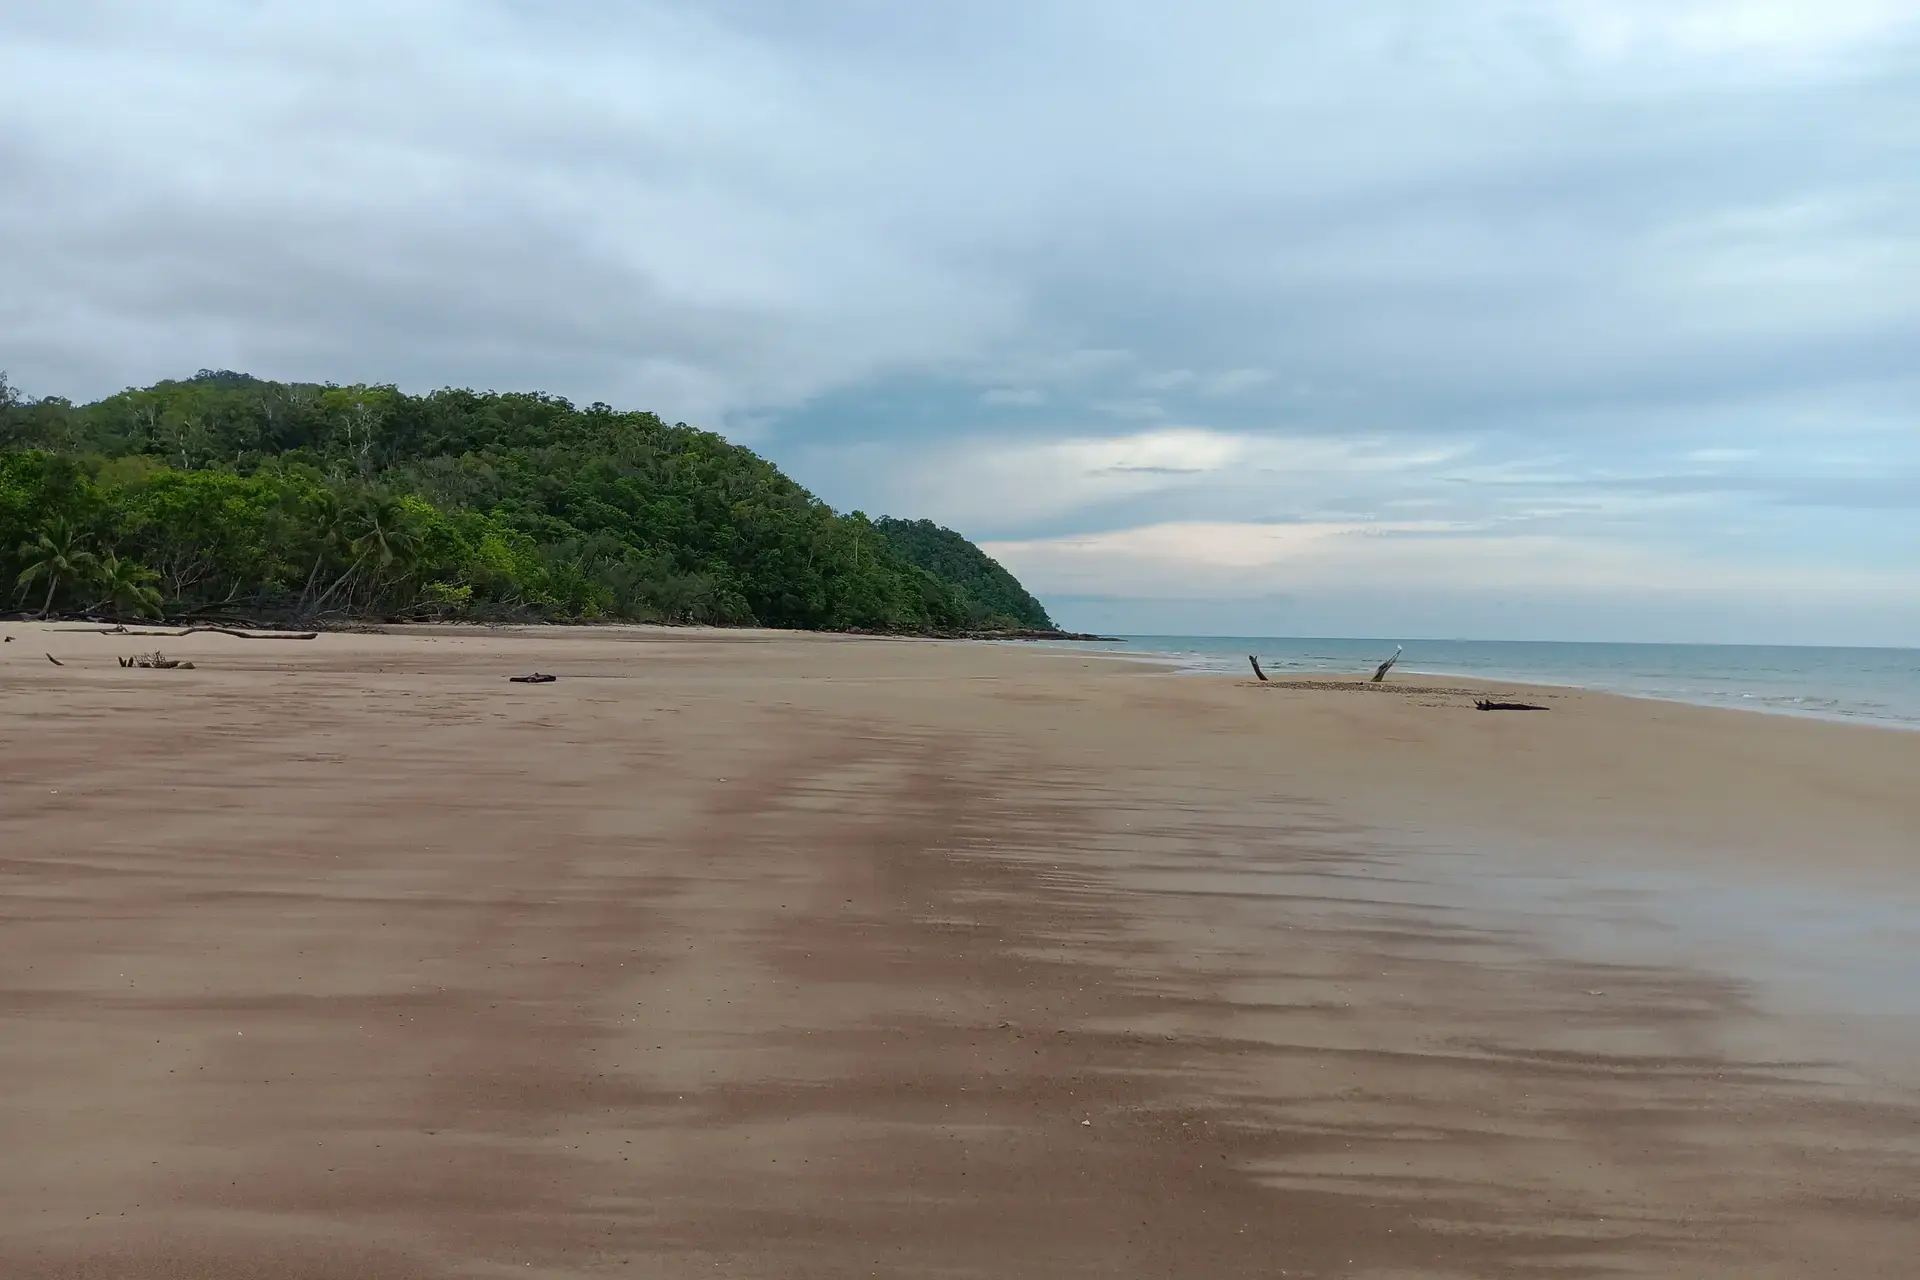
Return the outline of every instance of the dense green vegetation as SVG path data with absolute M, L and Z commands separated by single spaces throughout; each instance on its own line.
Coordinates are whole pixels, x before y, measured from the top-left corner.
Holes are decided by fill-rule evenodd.
M 997 565 L 957 535 L 928 526 L 837 514 L 760 457 L 713 434 L 600 404 L 579 408 L 553 396 L 444 390 L 418 397 L 388 387 L 285 384 L 205 371 L 87 404 L 19 398 L 0 377 L 0 581 L 18 608 L 128 616 L 600 619 L 931 631 L 1044 625 L 1044 611 Z
M 952 586 L 976 627 L 1004 625 L 1004 619 L 1026 629 L 1053 629 L 1053 623 L 1043 607 L 1010 572 L 961 535 L 927 520 L 906 520 L 883 517 L 874 524 L 901 559 Z

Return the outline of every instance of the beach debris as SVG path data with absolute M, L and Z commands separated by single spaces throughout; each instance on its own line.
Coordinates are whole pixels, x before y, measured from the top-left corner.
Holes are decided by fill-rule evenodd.
M 1269 679 L 1264 672 L 1257 657 L 1253 655 L 1248 655 L 1248 659 L 1256 676 L 1260 681 L 1265 682 Z
M 202 633 L 220 634 L 242 639 L 277 640 L 312 640 L 317 638 L 318 632 L 298 632 L 244 631 L 231 628 L 208 626 L 191 626 L 177 630 L 129 629 L 122 623 L 113 627 L 99 629 L 99 634 L 176 638 Z
M 150 653 L 118 658 L 119 665 L 123 668 L 164 669 L 174 669 L 193 670 L 195 665 L 191 662 L 166 658 L 159 650 Z
M 537 672 L 509 677 L 510 682 L 538 684 L 553 683 L 558 679 L 555 675 Z
M 1550 709 L 1545 706 L 1520 702 L 1500 701 L 1485 699 L 1480 699 L 1475 702 L 1476 708 L 1481 711 L 1545 711 Z
M 1371 679 L 1371 683 L 1379 683 L 1383 682 L 1387 674 L 1396 663 L 1403 650 L 1403 646 L 1396 646 L 1395 653 L 1384 662 L 1379 665 Z
M 53 657 L 54 656 L 47 652 L 46 656 L 49 662 L 58 667 L 63 667 L 65 664 L 58 659 Z

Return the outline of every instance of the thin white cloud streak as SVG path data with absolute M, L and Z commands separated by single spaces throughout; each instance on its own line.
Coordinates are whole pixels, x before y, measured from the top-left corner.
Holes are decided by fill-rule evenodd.
M 1356 481 L 1377 487 L 1392 477 L 1428 473 L 1468 452 L 1463 442 L 1338 436 L 1279 436 L 1171 426 L 1115 435 L 1077 434 L 1031 441 L 988 437 L 928 451 L 896 451 L 879 465 L 878 486 L 899 509 L 924 510 L 961 527 L 1016 524 L 1055 519 L 1104 504 L 1154 495 L 1190 494 L 1196 503 L 1216 503 L 1230 490 L 1234 501 L 1268 504 L 1300 499 L 1334 479 L 1349 489 Z
M 1905 0 L 1825 0 L 1817 6 L 1798 0 L 1560 0 L 1548 6 L 1585 58 L 1600 65 L 1657 60 L 1680 62 L 1697 75 L 1699 62 L 1755 66 L 1773 75 L 1783 72 L 1816 73 L 1826 69 L 1832 59 L 1911 23 L 1912 12 Z
M 1793 639 L 1814 642 L 1920 643 L 1920 570 L 1903 550 L 1920 540 L 1920 449 L 1838 457 L 1830 447 L 1811 454 L 1790 436 L 1737 447 L 1691 446 L 1629 460 L 1426 437 L 1294 438 L 1182 428 L 1041 442 L 982 441 L 908 466 L 907 492 L 926 509 L 953 522 L 1000 517 L 1069 531 L 986 540 L 987 549 L 1079 625 L 1152 631 L 1251 625 L 1328 633 L 1379 628 L 1416 634 L 1582 635 L 1581 626 L 1623 639 Z M 1256 607 L 1259 601 L 1283 598 L 1285 608 Z
M 1273 524 L 1182 522 L 1054 538 L 986 543 L 989 552 L 1040 592 L 1067 595 L 1133 595 L 1163 598 L 1230 599 L 1278 593 L 1410 590 L 1420 592 L 1696 592 L 1742 595 L 1787 591 L 1816 596 L 1859 597 L 1877 593 L 1909 609 L 1920 602 L 1920 570 L 1839 570 L 1718 561 L 1629 544 L 1536 534 L 1504 534 L 1452 522 L 1408 522 Z
M 1736 448 L 1681 444 L 1665 452 L 1614 456 L 1605 447 L 1576 450 L 1551 440 L 1539 445 L 1478 435 L 1288 435 L 1158 426 L 1113 434 L 1083 433 L 1039 438 L 973 437 L 929 448 L 871 446 L 860 455 L 855 473 L 886 509 L 924 511 L 957 527 L 991 531 L 1091 521 L 1103 527 L 1211 519 L 1289 523 L 1393 521 L 1415 515 L 1518 532 L 1578 532 L 1659 546 L 1681 533 L 1686 520 L 1723 521 L 1739 507 L 1822 493 L 1844 507 L 1848 491 L 1920 476 L 1920 445 L 1841 452 L 1833 440 L 1809 447 L 1791 435 Z

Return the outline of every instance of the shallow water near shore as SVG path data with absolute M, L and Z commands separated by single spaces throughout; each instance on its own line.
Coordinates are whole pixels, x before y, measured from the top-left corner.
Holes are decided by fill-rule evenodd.
M 1275 675 L 1364 674 L 1404 645 L 1397 671 L 1557 685 L 1679 702 L 1920 729 L 1920 649 L 1440 640 L 1137 635 L 1110 642 L 1075 643 L 1075 649 L 1117 652 L 1165 661 L 1184 671 L 1243 674 L 1252 653 Z
M 1801 884 L 1600 866 L 1554 875 L 1479 872 L 1468 885 L 1455 870 L 1454 883 L 1486 903 L 1526 912 L 1563 952 L 1574 958 L 1691 965 L 1751 984 L 1760 1002 L 1784 1012 L 1899 1019 L 1920 1040 L 1920 900 L 1858 890 L 1813 889 Z
M 1817 887 L 1795 880 L 1640 867 L 1539 851 L 1523 858 L 1510 851 L 1423 850 L 1354 862 L 1328 892 L 1369 908 L 1389 904 L 1419 913 L 1442 912 L 1458 927 L 1526 935 L 1543 955 L 1596 974 L 1595 1000 L 1607 998 L 1606 974 L 1634 975 L 1657 969 L 1696 975 L 1733 994 L 1753 1013 L 1765 1018 L 1778 1051 L 1793 1057 L 1861 1068 L 1915 1084 L 1920 1056 L 1920 896 L 1867 888 Z

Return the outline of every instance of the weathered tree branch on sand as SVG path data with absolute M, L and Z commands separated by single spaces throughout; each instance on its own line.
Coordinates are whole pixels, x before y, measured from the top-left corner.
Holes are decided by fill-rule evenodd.
M 1539 705 L 1516 702 L 1481 699 L 1475 703 L 1477 709 L 1481 711 L 1546 711 L 1550 708 Z
M 251 640 L 311 640 L 317 638 L 318 632 L 250 632 L 221 627 L 207 626 L 192 626 L 176 631 L 172 630 L 130 629 L 123 626 L 100 629 L 99 634 L 178 638 L 199 633 L 211 633 Z
M 1396 663 L 1402 651 L 1403 646 L 1396 646 L 1395 654 L 1378 666 L 1371 680 L 1372 683 L 1381 683 L 1389 671 Z
M 556 681 L 557 677 L 551 674 L 535 672 L 529 674 L 508 677 L 511 682 L 522 683 L 551 683 Z
M 1259 680 L 1263 682 L 1268 681 L 1269 677 L 1266 676 L 1256 656 L 1252 655 L 1248 655 L 1254 673 Z
M 46 656 L 49 662 L 56 666 L 61 666 L 62 668 L 65 664 L 47 652 Z
M 166 658 L 160 651 L 151 653 L 119 658 L 119 662 L 122 668 L 170 669 L 193 670 L 195 665 L 191 662 Z

